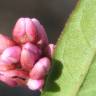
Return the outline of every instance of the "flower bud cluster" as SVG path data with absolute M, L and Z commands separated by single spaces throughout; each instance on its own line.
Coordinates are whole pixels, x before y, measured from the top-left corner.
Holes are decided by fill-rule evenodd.
M 45 77 L 48 73 L 50 69 L 51 65 L 51 58 L 55 48 L 54 44 L 49 44 L 48 41 L 47 35 L 45 30 L 41 23 L 36 19 L 35 18 L 29 19 L 31 18 L 21 18 L 19 19 L 18 19 L 13 29 L 12 35 L 12 39 L 2 34 L 0 34 L 0 81 L 3 82 L 8 85 L 13 87 L 18 86 L 25 85 L 32 90 L 40 90 L 44 86 L 45 78 Z

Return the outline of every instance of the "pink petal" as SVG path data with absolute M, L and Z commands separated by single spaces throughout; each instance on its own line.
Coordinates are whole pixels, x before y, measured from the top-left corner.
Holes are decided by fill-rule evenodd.
M 18 46 L 12 46 L 14 47 L 10 47 L 4 50 L 4 51 L 1 55 L 1 60 L 2 60 L 6 62 L 14 63 L 18 63 L 20 58 L 21 52 L 21 48 Z
M 20 59 L 21 63 L 23 69 L 24 67 L 24 69 L 30 71 L 28 70 L 32 69 L 33 66 L 36 61 L 37 60 L 38 60 L 41 54 L 41 52 L 39 48 L 34 45 L 30 43 L 27 43 L 24 45 L 23 46 L 21 54 L 21 61 Z
M 32 21 L 35 26 L 36 26 L 37 32 L 38 40 L 37 44 L 41 46 L 47 45 L 48 44 L 48 40 L 46 32 L 44 28 L 40 23 L 39 20 L 35 19 L 37 18 L 32 18 Z
M 15 42 L 13 41 L 8 37 L 2 34 L 0 34 L 0 54 L 7 48 L 12 46 L 15 45 Z
M 9 86 L 13 87 L 17 86 L 17 82 L 13 80 L 10 78 L 3 76 L 0 75 L 0 81 L 8 85 Z
M 26 28 L 26 36 L 27 34 L 28 41 L 32 42 L 36 42 L 37 38 L 37 35 L 36 28 L 32 22 L 31 19 L 27 18 L 25 18 Z
M 27 85 L 29 89 L 34 90 L 39 90 L 43 87 L 44 83 L 44 80 L 34 80 L 30 79 L 28 80 L 26 85 Z
M 0 71 L 4 71 L 11 70 L 16 68 L 16 64 L 15 64 L 1 60 L 0 61 Z
M 7 71 L 0 71 L 0 80 L 5 83 L 9 85 L 13 84 L 19 85 L 23 85 L 27 82 L 26 81 L 29 77 L 27 72 L 22 70 L 9 70 Z M 12 86 L 13 86 L 14 85 L 12 85 Z
M 44 77 L 48 72 L 50 70 L 51 64 L 50 60 L 46 57 L 44 57 L 40 59 L 34 66 L 30 72 L 30 74 L 29 74 L 31 79 L 40 79 L 44 78 Z
M 36 42 L 37 36 L 36 29 L 32 22 L 30 18 L 21 18 L 19 19 L 18 19 L 14 27 L 13 32 L 13 39 L 17 42 L 23 44 L 21 43 L 31 42 L 35 43 Z
M 28 73 L 25 71 L 18 69 L 14 70 L 10 70 L 4 71 L 0 71 L 0 74 L 6 77 L 14 78 L 18 78 L 27 79 L 28 77 Z
M 50 45 L 46 46 L 44 50 L 45 52 L 44 51 L 45 56 L 48 56 L 49 58 L 53 58 L 51 57 L 53 56 L 56 45 L 52 44 L 48 44 Z
M 20 40 L 25 34 L 25 19 L 23 18 L 19 18 L 16 23 L 13 30 L 13 38 L 15 41 L 21 43 L 19 42 L 24 42 Z

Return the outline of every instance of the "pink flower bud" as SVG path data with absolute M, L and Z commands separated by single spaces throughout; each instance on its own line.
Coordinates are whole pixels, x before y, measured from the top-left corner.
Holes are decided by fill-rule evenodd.
M 15 42 L 14 42 L 8 37 L 2 34 L 0 34 L 0 54 L 7 48 L 12 46 L 15 45 Z
M 16 87 L 17 86 L 17 82 L 15 81 L 11 78 L 10 78 L 0 75 L 0 81 L 6 84 L 11 87 Z
M 4 71 L 11 70 L 16 68 L 16 64 L 10 63 L 12 62 L 8 62 L 1 60 L 0 61 L 0 71 Z
M 21 62 L 22 68 L 26 69 L 24 70 L 28 70 L 32 69 L 33 65 L 36 61 L 37 60 L 38 60 L 41 54 L 41 50 L 36 46 L 30 43 L 27 43 L 24 45 L 23 46 L 21 54 Z
M 30 42 L 34 42 L 32 43 L 36 42 L 37 36 L 36 29 L 34 25 L 31 20 L 32 19 L 26 18 L 21 18 L 19 19 L 18 19 L 13 30 L 13 39 L 17 42 L 22 44 L 23 43 Z
M 51 66 L 51 62 L 50 61 L 47 57 L 44 57 L 42 58 L 36 63 L 32 69 L 29 74 L 31 79 L 40 79 L 44 78 L 44 77 L 48 72 Z
M 40 90 L 42 89 L 44 85 L 44 81 L 45 77 L 48 73 L 50 69 L 51 65 L 51 61 L 50 61 L 52 56 L 54 52 L 55 45 L 53 44 L 48 44 L 48 40 L 46 32 L 43 26 L 37 19 L 33 18 L 32 19 L 28 18 L 22 18 L 18 19 L 14 27 L 13 32 L 13 42 L 11 39 L 4 35 L 0 34 L 0 41 L 1 39 L 0 46 L 0 81 L 3 82 L 8 85 L 14 87 L 20 85 L 25 85 L 32 90 Z
M 28 80 L 26 85 L 27 85 L 29 89 L 34 90 L 38 90 L 42 89 L 42 88 L 44 84 L 44 80 L 43 79 L 39 80 L 34 80 L 30 79 Z
M 16 70 L 10 70 L 4 71 L 0 71 L 0 75 L 1 74 L 6 77 L 15 78 L 27 79 L 28 77 L 28 73 L 25 71 L 18 69 L 14 69 Z
M 1 55 L 1 60 L 2 60 L 6 62 L 14 63 L 18 63 L 20 58 L 21 52 L 21 48 L 18 46 L 12 46 L 14 47 L 10 47 L 4 50 L 4 51 Z
M 56 45 L 52 44 L 49 44 L 47 47 L 46 46 L 44 51 L 46 52 L 44 52 L 45 56 L 49 56 L 47 57 L 52 58 L 52 56 L 53 56 Z
M 4 82 L 5 83 L 9 85 L 13 84 L 12 86 L 14 87 L 14 82 L 16 86 L 17 85 L 24 85 L 25 84 L 27 79 L 28 79 L 28 73 L 22 70 L 11 70 L 7 71 L 0 71 L 0 77 L 1 75 L 0 79 L 1 81 L 5 81 Z M 11 84 L 9 84 L 10 81 Z M 1 78 L 2 76 L 2 80 Z M 8 77 L 8 81 L 7 79 Z M 7 80 L 5 80 L 5 79 L 6 79 Z
M 32 21 L 36 27 L 37 31 L 38 40 L 37 44 L 41 46 L 47 45 L 48 44 L 48 40 L 46 32 L 44 28 L 36 18 L 32 18 Z

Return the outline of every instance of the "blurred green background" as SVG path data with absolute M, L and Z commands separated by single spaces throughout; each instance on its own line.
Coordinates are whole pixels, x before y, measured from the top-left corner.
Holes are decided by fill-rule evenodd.
M 63 28 L 66 21 L 74 7 L 75 7 L 77 0 L 0 0 L 0 32 L 8 35 L 11 36 L 12 29 L 17 19 L 21 17 L 28 17 L 32 18 L 34 17 L 40 20 L 40 21 L 44 26 L 47 32 L 49 40 L 51 43 L 55 43 L 57 40 Z M 39 96 L 39 92 L 31 92 L 33 91 L 26 89 L 28 88 L 21 88 L 19 87 L 15 88 L 11 88 L 7 86 L 3 85 L 5 84 L 0 84 L 0 96 Z

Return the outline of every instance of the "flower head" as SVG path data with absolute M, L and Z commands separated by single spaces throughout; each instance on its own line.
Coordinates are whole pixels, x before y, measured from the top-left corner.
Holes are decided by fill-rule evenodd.
M 24 86 L 24 85 L 28 87 L 29 89 L 34 90 L 40 90 L 43 88 L 45 80 L 45 78 L 49 71 L 51 67 L 51 59 L 54 51 L 55 45 L 53 44 L 49 44 L 48 41 L 47 35 L 45 30 L 42 24 L 35 18 L 29 19 L 31 18 L 21 18 L 19 19 L 18 19 L 14 27 L 13 32 L 13 40 L 12 40 L 8 37 L 4 35 L 0 34 L 0 40 L 3 42 L 0 42 L 0 81 L 3 82 L 8 85 L 14 87 L 19 85 L 20 86 Z

